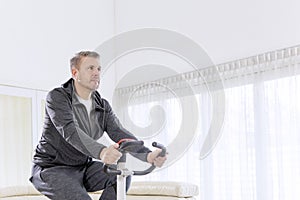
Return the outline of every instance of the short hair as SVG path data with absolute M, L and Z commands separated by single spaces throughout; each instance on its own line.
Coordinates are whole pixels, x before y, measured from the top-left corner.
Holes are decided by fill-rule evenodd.
M 100 57 L 100 56 L 97 52 L 93 51 L 81 51 L 77 53 L 76 53 L 74 57 L 70 59 L 70 67 L 71 71 L 73 66 L 74 67 L 78 69 L 79 69 L 79 65 L 81 61 L 82 58 L 86 57 L 90 57 L 99 59 Z

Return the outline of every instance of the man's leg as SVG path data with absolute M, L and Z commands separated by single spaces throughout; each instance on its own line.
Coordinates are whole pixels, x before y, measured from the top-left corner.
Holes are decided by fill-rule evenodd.
M 104 189 L 104 190 L 101 196 L 100 200 L 116 200 L 116 190 L 117 180 L 116 175 L 110 175 L 106 174 L 103 170 L 103 163 L 95 161 L 91 161 L 87 166 L 84 179 L 84 185 L 86 189 L 88 192 L 97 191 Z M 130 185 L 131 177 L 127 177 L 126 184 L 126 189 L 127 191 Z
M 33 171 L 33 175 L 30 180 L 31 180 L 36 189 L 49 198 L 53 200 L 91 200 L 90 196 L 87 194 L 86 190 L 83 186 L 83 182 L 84 166 L 82 169 L 78 168 L 63 166 L 58 166 L 47 168 L 42 168 L 34 164 Z

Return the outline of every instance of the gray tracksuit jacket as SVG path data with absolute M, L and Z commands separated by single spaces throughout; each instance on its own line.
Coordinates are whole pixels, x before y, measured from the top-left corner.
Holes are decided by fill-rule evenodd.
M 105 146 L 96 141 L 102 136 L 105 131 L 112 140 L 116 142 L 125 138 L 135 139 L 137 138 L 124 128 L 122 126 L 113 112 L 111 107 L 107 101 L 101 97 L 97 91 L 93 92 L 92 96 L 93 102 L 89 121 L 87 111 L 84 105 L 79 102 L 75 94 L 73 83 L 73 79 L 70 79 L 59 88 L 54 89 L 48 93 L 46 100 L 45 120 L 41 139 L 38 144 L 33 158 L 34 163 L 42 167 L 49 167 L 57 165 L 62 165 L 75 166 L 84 165 L 91 157 L 98 159 L 101 151 Z M 133 155 L 141 160 L 146 161 L 146 157 L 150 150 L 143 146 L 133 148 Z

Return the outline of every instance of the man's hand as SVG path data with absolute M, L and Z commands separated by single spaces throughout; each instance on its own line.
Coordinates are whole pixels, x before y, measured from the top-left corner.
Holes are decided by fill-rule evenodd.
M 119 144 L 116 143 L 112 145 L 107 148 L 105 148 L 101 151 L 100 155 L 100 159 L 101 159 L 103 163 L 108 164 L 116 164 L 118 160 L 119 160 L 122 155 L 122 153 L 120 153 L 117 149 L 119 148 Z
M 155 165 L 157 167 L 161 167 L 163 165 L 167 158 L 166 155 L 164 157 L 158 156 L 161 152 L 163 150 L 159 149 L 156 149 L 155 151 L 148 153 L 147 158 L 147 162 L 148 162 Z

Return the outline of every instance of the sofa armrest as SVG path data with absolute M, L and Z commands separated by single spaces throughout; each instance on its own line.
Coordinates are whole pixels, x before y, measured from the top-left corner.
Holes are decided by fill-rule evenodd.
M 132 183 L 130 189 L 129 187 L 128 195 L 143 195 L 164 196 L 168 196 L 183 197 L 181 198 L 188 197 L 197 196 L 199 193 L 198 186 L 194 184 L 178 182 L 174 182 L 166 181 L 167 182 L 162 181 L 152 182 L 147 181 L 143 182 L 134 182 Z

